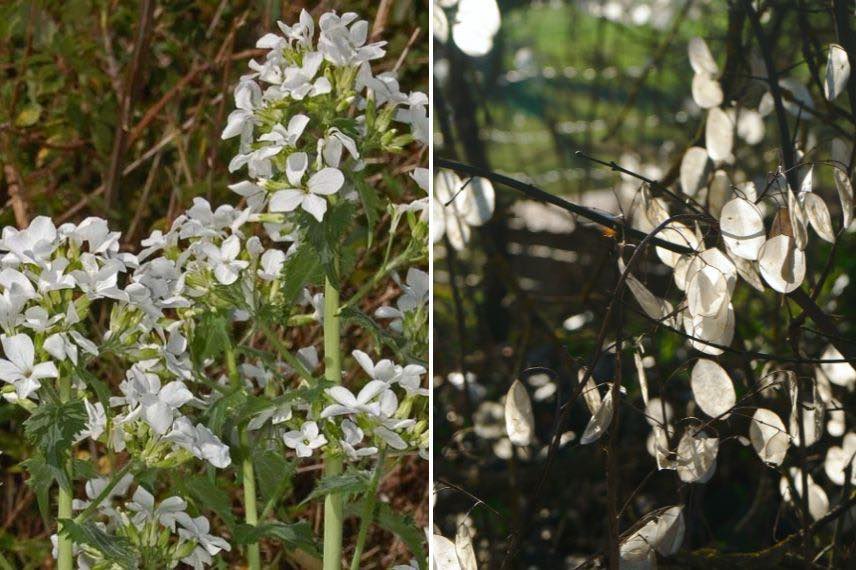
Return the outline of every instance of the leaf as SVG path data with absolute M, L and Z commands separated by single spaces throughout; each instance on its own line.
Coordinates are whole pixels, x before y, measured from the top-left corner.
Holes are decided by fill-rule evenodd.
M 686 310 L 683 314 L 683 323 L 686 333 L 694 338 L 689 342 L 693 348 L 708 355 L 720 355 L 723 350 L 710 344 L 729 346 L 733 338 L 735 324 L 734 311 L 732 303 L 723 306 L 720 313 L 712 317 L 698 316 L 693 316 Z
M 340 475 L 325 476 L 320 479 L 310 494 L 303 500 L 301 504 L 326 496 L 328 494 L 340 494 L 355 495 L 363 492 L 368 488 L 370 481 L 370 476 L 369 472 L 352 470 Z
M 743 259 L 750 260 L 757 260 L 759 252 L 766 240 L 763 216 L 759 208 L 751 202 L 743 198 L 735 198 L 724 205 L 720 214 L 720 229 L 728 251 Z
M 703 109 L 708 109 L 717 107 L 722 103 L 724 98 L 722 89 L 718 81 L 714 78 L 706 74 L 703 73 L 694 75 L 691 86 L 691 91 L 693 99 L 698 106 Z
M 683 506 L 673 506 L 656 510 L 646 515 L 634 526 L 635 530 L 622 541 L 622 562 L 625 558 L 625 554 L 634 554 L 633 559 L 647 559 L 655 550 L 665 557 L 674 555 L 680 548 L 683 542 L 685 534 L 685 523 L 683 515 Z
M 526 389 L 519 380 L 515 380 L 508 391 L 505 402 L 505 416 L 506 430 L 509 438 L 514 445 L 527 446 L 531 444 L 534 436 L 534 417 L 530 398 Z
M 36 455 L 20 463 L 28 472 L 30 476 L 25 483 L 32 489 L 36 496 L 41 517 L 47 526 L 51 518 L 50 491 L 54 481 L 58 479 L 58 474 L 57 469 L 47 464 L 43 457 L 39 455 Z
M 69 519 L 59 519 L 60 534 L 67 536 L 75 543 L 88 546 L 99 552 L 106 560 L 114 563 L 125 569 L 132 569 L 138 567 L 138 559 L 129 540 L 124 537 L 108 535 L 100 529 L 90 520 L 80 525 Z
M 226 490 L 222 488 L 205 476 L 192 476 L 178 480 L 179 484 L 183 486 L 189 496 L 196 500 L 198 509 L 211 509 L 225 522 L 230 529 L 234 528 L 236 521 L 232 509 L 231 498 Z
M 462 570 L 478 570 L 477 562 L 470 534 L 466 524 L 460 524 L 456 533 L 455 540 L 455 549 Z
M 395 338 L 386 330 L 380 327 L 372 318 L 356 307 L 347 307 L 339 313 L 342 320 L 356 325 L 370 333 L 377 347 L 387 346 L 398 354 L 401 354 L 401 348 Z
M 768 409 L 758 408 L 753 415 L 749 432 L 750 440 L 756 452 L 763 462 L 775 466 L 781 465 L 785 458 L 790 442 L 784 423 L 776 413 Z
M 312 533 L 311 527 L 307 521 L 301 521 L 293 523 L 287 523 L 277 521 L 262 523 L 256 526 L 241 523 L 234 530 L 234 540 L 236 544 L 241 545 L 254 544 L 265 538 L 276 538 L 286 546 L 293 549 L 297 548 L 314 556 L 320 555 Z
M 366 217 L 367 223 L 367 240 L 366 249 L 371 248 L 375 226 L 379 218 L 379 214 L 383 208 L 381 200 L 376 189 L 365 181 L 364 177 L 359 176 L 354 177 L 354 185 L 360 197 Z
M 842 222 L 845 229 L 849 227 L 853 219 L 854 203 L 854 190 L 848 174 L 844 171 L 838 168 L 833 168 L 833 174 L 841 205 L 843 219 Z
M 842 46 L 832 43 L 829 47 L 828 58 L 824 86 L 824 95 L 828 101 L 833 101 L 843 92 L 846 87 L 850 74 L 850 64 L 847 53 Z
M 791 224 L 791 235 L 794 239 L 794 243 L 798 249 L 804 250 L 807 244 L 808 237 L 807 228 L 807 216 L 802 202 L 793 191 L 787 191 L 788 211 Z
M 72 446 L 76 435 L 85 429 L 87 418 L 84 403 L 80 400 L 73 400 L 65 403 L 44 403 L 24 422 L 25 434 L 29 442 L 40 450 L 47 464 L 56 469 L 56 473 L 60 482 L 64 484 L 68 484 L 66 472 L 63 465 L 69 450 Z
M 20 111 L 15 119 L 15 126 L 21 128 L 29 127 L 35 125 L 39 120 L 41 116 L 43 108 L 37 103 L 27 103 Z
M 711 164 L 706 149 L 695 146 L 689 148 L 685 153 L 682 159 L 680 167 L 680 182 L 683 192 L 690 196 L 695 196 L 698 192 L 705 184 L 710 172 Z
M 431 543 L 431 550 L 432 558 L 437 570 L 462 570 L 456 551 L 455 543 L 448 539 L 438 534 L 434 534 Z
M 305 224 L 308 228 L 305 238 L 315 251 L 317 258 L 324 270 L 325 275 L 337 286 L 344 272 L 343 268 L 347 265 L 342 258 L 344 252 L 341 247 L 345 230 L 353 224 L 356 206 L 348 201 L 342 201 L 329 208 L 322 223 L 317 222 L 307 214 L 307 220 Z
M 191 347 L 193 356 L 197 363 L 201 363 L 208 359 L 215 358 L 221 354 L 230 343 L 228 318 L 220 313 L 207 312 L 202 315 L 199 322 L 194 331 Z
M 380 502 L 378 506 L 376 522 L 383 529 L 396 535 L 406 544 L 412 555 L 415 559 L 420 561 L 426 558 L 424 546 L 425 534 L 408 515 L 406 516 L 396 513 L 388 504 Z
M 834 243 L 835 239 L 835 234 L 832 226 L 831 217 L 828 208 L 822 198 L 816 194 L 812 193 L 805 193 L 802 197 L 804 208 L 809 222 L 811 226 L 819 236 L 827 242 Z
M 301 244 L 295 253 L 286 258 L 282 270 L 281 293 L 286 304 L 292 304 L 305 285 L 315 281 L 320 269 L 320 261 L 316 252 L 307 244 Z
M 296 468 L 295 464 L 286 460 L 281 453 L 272 449 L 255 449 L 253 453 L 253 462 L 259 490 L 262 500 L 266 502 L 277 493 L 281 493 L 285 488 L 289 487 Z
M 709 110 L 705 130 L 705 144 L 709 157 L 715 162 L 726 161 L 731 155 L 733 147 L 734 125 L 732 121 L 726 113 L 721 108 L 715 107 Z
M 694 399 L 703 412 L 713 418 L 726 419 L 729 415 L 729 411 L 736 405 L 736 396 L 732 381 L 725 370 L 715 361 L 707 359 L 699 359 L 694 366 L 691 373 L 691 386 Z
M 600 407 L 597 411 L 590 419 L 580 440 L 580 445 L 585 445 L 595 442 L 605 433 L 612 421 L 613 413 L 613 409 L 612 390 L 610 385 Z
M 719 314 L 723 306 L 730 301 L 727 281 L 725 276 L 717 267 L 706 265 L 699 270 L 694 272 L 686 287 L 688 308 L 691 314 L 695 316 L 711 317 Z
M 688 54 L 690 63 L 695 73 L 700 74 L 707 74 L 711 76 L 717 75 L 719 70 L 717 64 L 712 55 L 707 45 L 703 39 L 699 37 L 692 37 L 688 44 Z
M 684 434 L 679 442 L 677 449 L 677 473 L 682 481 L 690 483 L 706 483 L 714 474 L 716 467 L 716 460 L 718 452 L 719 442 L 717 438 L 708 437 L 704 431 L 695 432 L 689 428 Z
M 783 234 L 766 241 L 759 252 L 759 267 L 761 275 L 770 287 L 778 292 L 787 294 L 799 287 L 805 277 L 806 265 L 804 252 L 796 247 L 793 238 Z
M 827 362 L 820 364 L 820 369 L 829 381 L 834 384 L 852 390 L 856 382 L 856 369 L 848 362 Z M 826 347 L 820 359 L 827 360 L 843 360 L 843 355 L 831 344 Z

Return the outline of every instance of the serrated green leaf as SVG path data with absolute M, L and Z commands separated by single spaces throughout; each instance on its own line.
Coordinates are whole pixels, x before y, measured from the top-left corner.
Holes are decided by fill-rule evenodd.
M 197 506 L 201 509 L 211 509 L 225 522 L 230 529 L 235 527 L 236 521 L 232 509 L 231 499 L 229 495 L 223 488 L 219 487 L 207 477 L 203 476 L 193 476 L 183 479 L 181 483 L 187 492 L 187 494 L 197 502 Z
M 424 562 L 427 558 L 425 550 L 425 535 L 423 530 L 418 527 L 411 517 L 396 513 L 387 503 L 377 502 L 375 506 L 375 523 L 385 530 L 396 535 L 406 544 L 412 555 L 419 563 L 421 568 L 425 567 Z M 363 501 L 346 505 L 346 516 L 361 516 L 363 512 Z
M 311 283 L 320 271 L 320 261 L 316 252 L 307 244 L 302 244 L 296 252 L 288 257 L 283 265 L 282 274 L 281 291 L 285 304 L 292 304 L 306 284 Z
M 209 409 L 207 427 L 216 434 L 221 432 L 228 419 L 234 419 L 242 408 L 246 405 L 247 395 L 241 387 L 219 398 L 213 403 Z
M 50 467 L 41 455 L 36 455 L 22 462 L 21 465 L 26 469 L 29 474 L 26 484 L 32 489 L 36 496 L 39 509 L 42 520 L 48 525 L 51 517 L 50 508 L 50 490 L 53 484 L 57 479 L 59 474 L 57 469 Z
M 89 546 L 99 552 L 105 559 L 118 565 L 122 568 L 130 570 L 136 568 L 138 564 L 138 560 L 131 544 L 126 538 L 122 537 L 111 536 L 102 531 L 91 521 L 79 524 L 70 519 L 59 519 L 60 534 L 67 536 L 75 543 Z
M 358 494 L 365 491 L 368 487 L 370 480 L 370 473 L 366 471 L 359 471 L 353 470 L 340 475 L 326 476 L 320 479 L 311 493 L 304 499 L 302 503 L 306 503 L 315 499 L 320 498 L 332 493 L 339 494 Z
M 393 350 L 399 357 L 401 354 L 401 348 L 398 344 L 397 340 L 385 330 L 380 327 L 374 320 L 356 307 L 346 307 L 341 312 L 341 318 L 346 322 L 354 324 L 363 329 L 371 335 L 377 347 L 386 346 Z
M 228 320 L 225 315 L 218 313 L 207 313 L 202 315 L 194 333 L 191 344 L 191 348 L 194 358 L 197 363 L 201 363 L 207 359 L 216 357 L 223 353 L 230 340 L 228 330 Z
M 239 545 L 244 545 L 256 543 L 265 538 L 276 538 L 290 548 L 298 548 L 314 556 L 320 556 L 313 537 L 311 527 L 307 521 L 289 523 L 277 522 L 266 522 L 256 526 L 241 524 L 236 527 L 234 534 L 234 541 Z
M 360 197 L 367 220 L 367 248 L 371 248 L 374 232 L 374 228 L 379 218 L 379 214 L 383 208 L 381 201 L 376 189 L 365 181 L 364 177 L 360 176 L 355 178 L 355 187 Z
M 85 429 L 87 416 L 83 402 L 78 399 L 63 403 L 44 403 L 24 422 L 25 434 L 29 442 L 40 450 L 46 463 L 56 469 L 61 483 L 68 483 L 66 472 L 63 466 L 63 462 L 74 441 L 76 435 Z
M 296 469 L 295 464 L 286 460 L 280 452 L 272 449 L 256 449 L 253 453 L 253 462 L 260 495 L 263 502 L 267 502 L 271 497 L 282 494 L 286 488 L 291 486 L 291 481 Z

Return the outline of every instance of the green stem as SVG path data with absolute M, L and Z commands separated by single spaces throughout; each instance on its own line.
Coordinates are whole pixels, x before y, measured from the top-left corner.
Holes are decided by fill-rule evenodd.
M 369 487 L 365 495 L 357 541 L 350 568 L 353 570 L 359 570 L 368 530 L 374 519 L 377 500 L 377 490 L 382 476 L 384 465 L 386 448 L 384 447 L 380 452 L 375 470 L 371 479 Z
M 65 480 L 59 482 L 58 503 L 57 516 L 58 520 L 71 519 L 73 515 L 72 509 L 73 493 L 72 486 L 73 472 L 71 452 L 69 452 L 66 462 L 65 471 Z M 70 537 L 60 532 L 58 528 L 58 555 L 57 570 L 73 570 L 73 545 Z M 71 378 L 64 374 L 59 382 L 60 399 L 63 403 L 71 400 L 72 389 Z
M 325 282 L 323 331 L 324 341 L 325 379 L 336 384 L 341 384 L 340 320 L 339 315 L 339 292 L 327 278 Z M 342 561 L 343 501 L 341 494 L 331 493 L 325 496 L 324 518 L 323 570 L 340 570 Z M 325 476 L 329 477 L 341 474 L 343 465 L 341 456 L 327 455 L 325 462 Z
M 242 480 L 245 516 L 245 522 L 249 525 L 254 526 L 258 525 L 258 520 L 255 477 L 250 448 L 249 435 L 246 430 L 246 426 L 239 426 L 239 438 L 243 456 L 242 463 Z M 237 366 L 234 348 L 230 342 L 226 348 L 225 352 L 228 374 L 233 387 L 241 387 L 241 381 Z M 247 563 L 250 570 L 261 570 L 259 543 L 255 542 L 247 546 Z
M 109 495 L 125 474 L 131 470 L 135 464 L 133 461 L 126 464 L 117 472 L 116 471 L 108 484 L 95 499 L 90 502 L 88 506 L 75 517 L 74 522 L 80 524 L 84 522 L 101 504 Z

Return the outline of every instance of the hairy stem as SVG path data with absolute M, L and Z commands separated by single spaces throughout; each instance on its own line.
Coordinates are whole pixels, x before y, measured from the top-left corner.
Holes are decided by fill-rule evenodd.
M 58 520 L 71 519 L 73 515 L 72 510 L 73 493 L 72 486 L 72 459 L 70 451 L 66 460 L 65 473 L 65 480 L 59 482 L 58 504 L 57 515 Z M 73 570 L 73 551 L 71 538 L 63 535 L 58 528 L 58 557 L 57 566 L 58 570 Z M 72 386 L 70 377 L 64 375 L 60 378 L 59 385 L 60 398 L 64 402 L 68 402 L 71 398 Z
M 330 281 L 329 276 L 325 281 L 323 326 L 324 346 L 325 379 L 336 384 L 341 383 L 340 319 L 339 314 L 339 292 Z M 331 493 L 325 497 L 324 514 L 323 570 L 340 570 L 342 557 L 343 509 L 343 500 L 340 494 Z M 325 459 L 324 474 L 328 477 L 341 474 L 343 466 L 342 457 L 330 455 Z
M 239 438 L 243 456 L 242 463 L 242 481 L 245 517 L 245 522 L 249 525 L 254 526 L 258 524 L 255 477 L 250 448 L 249 436 L 245 426 L 239 426 Z M 225 353 L 228 374 L 232 385 L 236 387 L 240 386 L 240 379 L 233 345 L 229 343 L 226 348 Z M 252 570 L 261 570 L 259 543 L 248 544 L 246 553 L 248 568 Z
M 371 479 L 369 487 L 365 495 L 356 545 L 350 568 L 352 570 L 359 570 L 361 560 L 366 540 L 368 530 L 374 519 L 377 500 L 377 491 L 383 472 L 385 460 L 385 447 L 380 452 L 375 470 Z

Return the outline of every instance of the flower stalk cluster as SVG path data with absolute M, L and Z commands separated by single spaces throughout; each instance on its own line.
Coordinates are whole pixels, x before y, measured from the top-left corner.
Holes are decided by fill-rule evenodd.
M 37 217 L 27 229 L 4 228 L 0 242 L 1 396 L 30 416 L 24 425 L 36 456 L 27 463 L 32 475 L 59 486 L 59 531 L 54 537 L 59 568 L 83 568 L 207 566 L 220 554 L 244 545 L 246 562 L 252 570 L 262 567 L 259 541 L 268 535 L 247 531 L 265 521 L 267 527 L 291 526 L 285 545 L 323 558 L 325 568 L 341 567 L 343 499 L 338 493 L 321 493 L 326 503 L 323 550 L 302 523 L 276 520 L 281 489 L 271 496 L 257 469 L 291 465 L 313 458 L 325 460 L 325 481 L 335 488 L 336 477 L 414 454 L 427 457 L 427 392 L 423 387 L 427 349 L 427 274 L 417 267 L 426 261 L 426 198 L 402 203 L 402 193 L 373 186 L 389 159 L 427 140 L 427 97 L 421 93 L 403 94 L 392 73 L 373 74 L 370 63 L 384 56 L 383 42 L 367 43 L 368 24 L 352 13 L 326 13 L 316 23 L 305 10 L 298 21 L 260 39 L 257 46 L 270 51 L 235 87 L 235 104 L 222 138 L 239 137 L 239 149 L 229 169 L 247 176 L 231 186 L 240 204 L 215 207 L 200 198 L 166 230 L 156 230 L 143 240 L 137 253 L 119 251 L 120 236 L 98 217 L 56 227 L 49 218 Z M 156 500 L 159 478 L 176 480 L 178 471 L 189 476 L 197 490 L 232 472 L 242 482 L 244 526 L 222 509 L 216 513 L 223 524 L 211 525 L 208 502 L 179 484 L 165 500 Z M 86 500 L 75 498 L 77 483 L 89 469 L 77 472 L 70 449 L 84 443 L 109 458 L 108 474 L 85 482 Z M 359 307 L 374 287 L 396 285 L 403 292 L 395 306 L 376 310 L 377 322 Z M 418 167 L 400 182 L 406 197 L 426 191 L 427 171 Z M 120 379 L 90 372 L 109 369 L 119 362 L 124 368 Z M 320 327 L 324 345 L 295 346 L 295 339 L 314 339 Z M 376 365 L 364 350 L 390 353 Z M 368 340 L 350 359 L 352 339 Z M 368 483 L 356 496 L 378 491 Z M 268 496 L 260 514 L 258 493 Z M 378 244 L 364 237 L 386 235 Z M 204 466 L 208 477 L 192 475 Z

